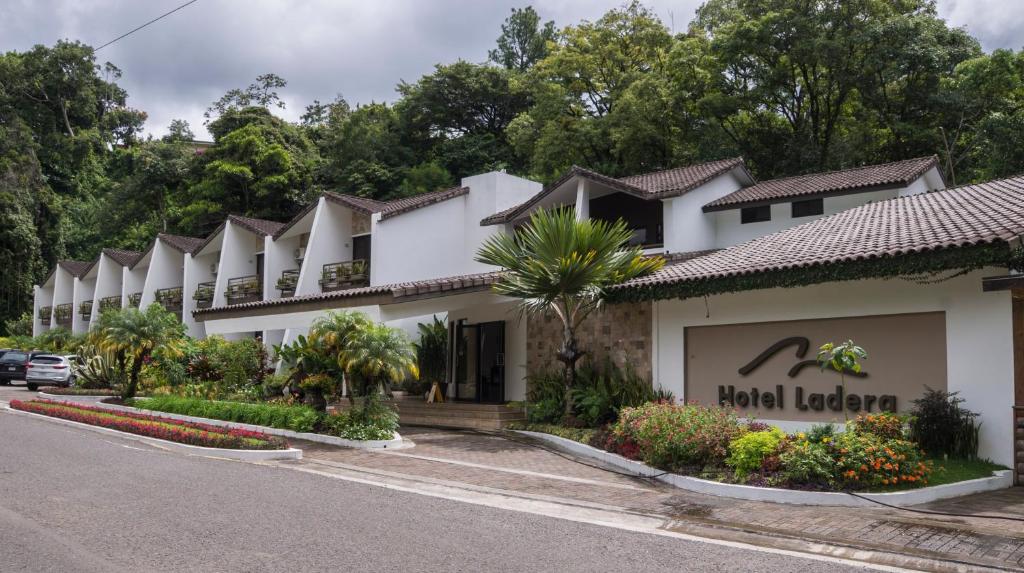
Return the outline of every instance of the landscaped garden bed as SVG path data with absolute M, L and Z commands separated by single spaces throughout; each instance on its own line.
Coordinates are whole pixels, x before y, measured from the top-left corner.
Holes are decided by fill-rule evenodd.
M 73 387 L 47 387 L 40 393 L 57 396 L 95 396 L 112 397 L 121 395 L 119 391 L 111 388 L 86 388 L 71 386 Z
M 270 403 L 250 403 L 208 400 L 173 396 L 158 396 L 130 401 L 128 405 L 141 409 L 280 429 L 301 433 L 313 433 L 360 441 L 387 441 L 396 439 L 397 414 L 385 405 L 371 412 L 373 418 L 364 421 L 347 411 L 333 414 L 325 414 L 306 406 Z
M 34 400 L 28 401 L 12 400 L 9 405 L 13 409 L 133 434 L 198 447 L 238 450 L 284 450 L 289 448 L 285 440 L 257 432 L 175 420 L 140 413 L 117 411 L 91 406 L 46 400 Z

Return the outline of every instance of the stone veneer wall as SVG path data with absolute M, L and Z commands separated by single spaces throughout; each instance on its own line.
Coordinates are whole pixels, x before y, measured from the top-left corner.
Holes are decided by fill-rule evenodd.
M 589 361 L 600 366 L 608 356 L 619 368 L 631 363 L 635 372 L 648 379 L 652 378 L 652 351 L 653 343 L 652 306 L 650 302 L 609 305 L 591 315 L 584 323 L 578 333 L 581 349 L 588 352 L 579 364 Z M 552 312 L 527 318 L 527 375 L 533 375 L 548 368 L 560 369 L 564 366 L 556 358 L 557 351 L 561 347 L 562 333 L 561 321 Z

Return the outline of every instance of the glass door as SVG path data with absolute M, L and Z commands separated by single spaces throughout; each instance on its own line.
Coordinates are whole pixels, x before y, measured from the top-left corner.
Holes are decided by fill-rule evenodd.
M 488 403 L 504 403 L 504 375 L 505 371 L 504 354 L 504 321 L 475 324 L 467 324 L 460 322 L 456 324 L 457 363 L 455 399 Z

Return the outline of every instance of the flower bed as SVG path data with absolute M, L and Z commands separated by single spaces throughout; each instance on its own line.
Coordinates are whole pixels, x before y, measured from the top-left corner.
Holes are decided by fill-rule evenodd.
M 270 427 L 304 433 L 313 432 L 353 440 L 392 440 L 397 426 L 397 417 L 380 420 L 376 423 L 363 423 L 354 419 L 348 411 L 329 415 L 319 413 L 309 407 L 296 405 L 218 401 L 172 396 L 157 396 L 131 402 L 132 406 L 143 409 L 204 418 Z
M 818 426 L 810 432 L 789 435 L 777 428 L 757 422 L 739 420 L 733 411 L 722 407 L 650 403 L 639 407 L 624 409 L 604 445 L 607 450 L 670 472 L 747 485 L 830 491 L 873 490 L 920 487 L 928 484 L 935 466 L 917 445 L 905 438 L 905 425 L 899 417 L 889 414 L 869 415 L 850 423 L 847 431 L 839 433 L 831 426 Z
M 226 449 L 265 450 L 279 450 L 288 448 L 288 444 L 282 439 L 247 430 L 232 429 L 197 423 L 181 422 L 144 414 L 108 410 L 103 408 L 45 400 L 20 401 L 12 400 L 9 407 L 19 410 L 149 437 L 195 446 Z

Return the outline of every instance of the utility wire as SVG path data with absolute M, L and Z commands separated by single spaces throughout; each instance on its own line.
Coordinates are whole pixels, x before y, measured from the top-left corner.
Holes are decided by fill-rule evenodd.
M 189 0 L 189 1 L 153 19 L 141 25 L 94 49 L 93 51 L 96 52 L 142 29 L 178 11 L 198 1 L 199 0 Z

